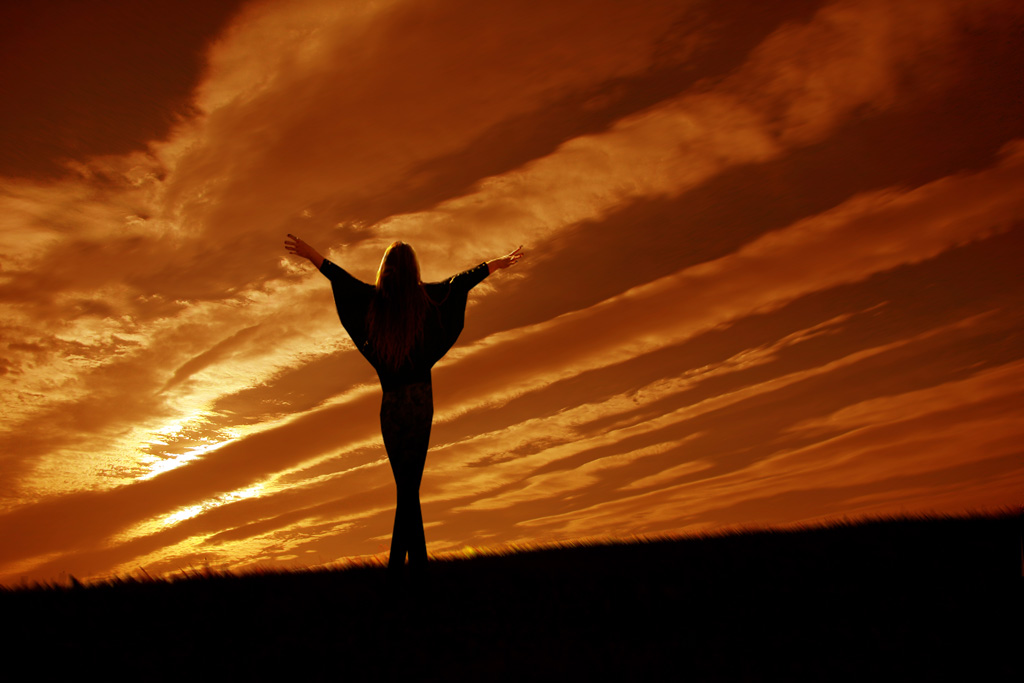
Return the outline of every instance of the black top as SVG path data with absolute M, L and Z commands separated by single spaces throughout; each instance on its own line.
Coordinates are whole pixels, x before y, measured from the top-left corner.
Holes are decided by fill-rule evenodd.
M 390 370 L 376 356 L 367 338 L 367 318 L 375 287 L 357 279 L 326 258 L 319 270 L 330 280 L 340 321 L 359 350 L 377 371 L 383 389 L 387 391 L 409 384 L 431 381 L 430 369 L 454 344 L 462 330 L 469 291 L 489 274 L 489 267 L 484 263 L 439 283 L 425 283 L 424 288 L 432 304 L 427 311 L 422 338 L 412 350 L 409 357 L 397 371 Z

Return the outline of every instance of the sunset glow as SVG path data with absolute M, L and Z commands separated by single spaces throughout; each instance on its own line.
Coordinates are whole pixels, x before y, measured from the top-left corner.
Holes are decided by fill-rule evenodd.
M 181 570 L 313 566 L 378 555 L 388 548 L 395 488 L 380 436 L 378 378 L 339 326 L 328 280 L 282 248 L 286 233 L 296 233 L 357 277 L 371 283 L 385 246 L 398 238 L 416 247 L 424 280 L 439 280 L 524 244 L 525 259 L 472 290 L 464 334 L 433 371 L 435 418 L 421 495 L 430 553 L 457 557 L 582 538 L 619 538 L 885 514 L 993 511 L 1024 504 L 1024 4 L 1010 0 L 603 1 L 327 0 L 138 3 L 110 0 L 100 3 L 14 3 L 0 11 L 5 101 L 0 168 L 0 386 L 0 584 Z

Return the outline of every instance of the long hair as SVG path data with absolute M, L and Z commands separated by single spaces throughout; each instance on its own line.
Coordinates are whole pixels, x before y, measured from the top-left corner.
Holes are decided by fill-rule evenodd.
M 415 253 L 410 245 L 397 241 L 390 245 L 385 252 L 377 273 L 375 285 L 376 290 L 368 313 L 368 340 L 375 355 L 385 366 L 396 371 L 408 358 L 417 342 L 421 340 L 429 300 L 420 279 L 419 266 Z

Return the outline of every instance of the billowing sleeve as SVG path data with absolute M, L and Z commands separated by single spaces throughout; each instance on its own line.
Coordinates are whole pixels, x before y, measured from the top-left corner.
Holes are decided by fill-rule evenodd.
M 366 340 L 366 319 L 374 287 L 359 280 L 331 261 L 324 259 L 320 269 L 321 273 L 330 280 L 339 319 L 357 347 L 361 350 Z
M 430 367 L 444 356 L 458 338 L 464 326 L 465 314 L 469 291 L 489 275 L 489 268 L 485 262 L 480 265 L 458 274 L 441 283 L 428 285 L 428 294 L 437 308 L 438 316 L 428 317 L 429 325 L 426 344 L 426 353 Z
M 324 259 L 320 268 L 320 272 L 331 281 L 332 286 L 339 286 L 346 289 L 357 289 L 359 285 L 364 285 L 366 284 L 351 275 L 339 266 L 328 259 Z
M 462 294 L 466 294 L 489 275 L 489 267 L 485 262 L 477 266 L 454 276 L 449 280 L 453 290 Z

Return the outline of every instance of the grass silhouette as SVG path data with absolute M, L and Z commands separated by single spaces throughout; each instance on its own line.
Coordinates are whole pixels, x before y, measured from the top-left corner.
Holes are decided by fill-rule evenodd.
M 1021 635 L 1021 518 L 1015 513 L 982 516 L 891 518 L 782 530 L 759 530 L 622 543 L 578 544 L 433 562 L 426 586 L 389 585 L 384 567 L 371 565 L 335 570 L 233 574 L 194 568 L 178 579 L 122 578 L 98 584 L 47 585 L 0 591 L 0 613 L 15 633 L 4 640 L 9 670 L 20 661 L 41 672 L 65 665 L 67 675 L 97 670 L 107 679 L 199 679 L 500 680 L 587 678 L 647 681 L 670 676 L 675 680 L 795 680 L 940 679 L 1015 680 Z

